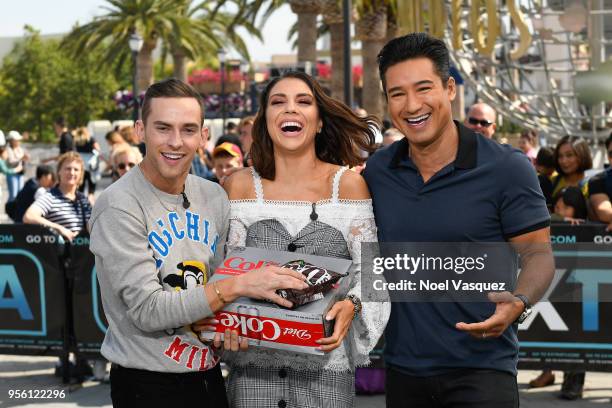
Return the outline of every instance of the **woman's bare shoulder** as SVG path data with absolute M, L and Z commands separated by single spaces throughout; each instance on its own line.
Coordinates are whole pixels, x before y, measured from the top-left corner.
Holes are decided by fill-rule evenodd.
M 346 170 L 343 174 L 340 180 L 339 191 L 339 199 L 362 200 L 369 199 L 371 198 L 370 193 L 364 178 L 359 174 L 351 170 Z
M 255 193 L 253 185 L 253 177 L 250 168 L 245 168 L 230 175 L 224 183 L 223 186 L 227 193 L 230 200 L 236 200 L 251 199 L 255 198 Z

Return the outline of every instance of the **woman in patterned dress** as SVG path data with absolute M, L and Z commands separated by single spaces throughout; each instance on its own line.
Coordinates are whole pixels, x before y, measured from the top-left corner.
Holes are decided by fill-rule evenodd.
M 325 318 L 336 320 L 332 336 L 318 341 L 325 355 L 319 356 L 256 348 L 237 354 L 232 358 L 228 390 L 230 406 L 237 407 L 352 407 L 354 403 L 354 367 L 369 364 L 368 355 L 377 342 L 386 324 L 391 306 L 386 302 L 361 301 L 361 242 L 376 242 L 376 229 L 369 191 L 361 176 L 345 167 L 361 164 L 363 151 L 372 150 L 376 118 L 359 118 L 346 105 L 325 95 L 319 85 L 307 74 L 291 72 L 271 81 L 263 92 L 260 107 L 253 128 L 252 167 L 233 174 L 224 184 L 230 199 L 231 214 L 228 246 L 248 246 L 351 259 L 357 268 L 349 293 L 353 298 L 338 301 Z

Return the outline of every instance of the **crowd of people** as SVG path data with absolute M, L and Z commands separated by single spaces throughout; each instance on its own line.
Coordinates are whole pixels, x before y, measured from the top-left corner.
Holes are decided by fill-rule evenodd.
M 70 131 L 62 117 L 54 123 L 60 150 L 56 172 L 43 163 L 23 188 L 23 170 L 29 158 L 17 134 L 9 133 L 9 147 L 0 146 L 0 169 L 9 184 L 7 211 L 14 221 L 48 226 L 69 241 L 89 230 L 108 327 L 101 354 L 111 362 L 111 397 L 115 407 L 213 402 L 218 407 L 354 406 L 355 366 L 363 366 L 384 331 L 388 406 L 450 406 L 469 399 L 471 407 L 518 407 L 516 365 L 518 357 L 517 326 L 544 293 L 554 274 L 548 227 L 551 219 L 569 223 L 604 222 L 612 229 L 612 168 L 586 179 L 593 162 L 587 141 L 569 136 L 560 139 L 554 149 L 538 146 L 538 134 L 531 129 L 521 134 L 518 150 L 495 141 L 496 111 L 482 102 L 469 107 L 464 123 L 452 119 L 450 105 L 456 91 L 445 44 L 424 34 L 410 34 L 388 42 L 378 57 L 381 81 L 388 103 L 389 126 L 382 128 L 378 118 L 353 110 L 325 94 L 317 82 L 305 73 L 291 72 L 270 80 L 262 94 L 258 114 L 228 124 L 213 146 L 207 149 L 208 131 L 203 125 L 203 101 L 192 87 L 172 78 L 152 85 L 144 96 L 141 121 L 105 135 L 111 151 L 106 156 L 85 127 Z M 205 345 L 192 332 L 213 329 L 218 322 L 211 315 L 241 295 L 289 306 L 275 291 L 284 288 L 305 289 L 302 274 L 269 265 L 258 271 L 209 284 L 206 279 L 222 259 L 227 244 L 351 259 L 357 271 L 346 297 L 337 301 L 325 318 L 335 321 L 332 335 L 318 341 L 323 357 L 248 348 L 246 339 L 229 330 Z M 491 298 L 491 304 L 361 302 L 361 242 L 385 242 L 506 242 L 541 245 L 542 250 L 520 249 L 522 270 L 514 291 Z M 164 277 L 176 271 L 177 262 L 198 259 L 204 278 L 178 291 L 164 283 Z M 566 372 L 561 396 L 568 399 L 581 398 L 585 372 Z M 189 362 L 184 364 L 168 352 L 176 341 L 182 348 L 203 349 L 199 371 Z M 114 183 L 93 200 L 103 163 L 109 170 Z M 218 364 L 224 351 L 231 368 L 226 392 Z M 555 381 L 548 369 L 530 385 L 543 387 Z M 612 135 L 605 143 L 612 162 Z M 181 395 L 168 391 L 180 386 Z

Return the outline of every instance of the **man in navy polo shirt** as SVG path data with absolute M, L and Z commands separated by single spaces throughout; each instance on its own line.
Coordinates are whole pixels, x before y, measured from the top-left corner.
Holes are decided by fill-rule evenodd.
M 443 42 L 420 32 L 391 40 L 378 55 L 380 73 L 393 125 L 406 137 L 374 154 L 367 163 L 365 178 L 372 194 L 380 242 L 511 242 L 520 254 L 522 270 L 514 291 L 489 296 L 491 303 L 394 303 L 386 332 L 385 360 L 387 367 L 387 407 L 519 407 L 516 373 L 518 348 L 516 319 L 543 295 L 553 277 L 554 267 L 549 234 L 549 214 L 533 167 L 524 155 L 508 146 L 498 144 L 454 121 L 451 116 L 451 102 L 455 96 L 455 82 L 449 75 L 449 54 Z

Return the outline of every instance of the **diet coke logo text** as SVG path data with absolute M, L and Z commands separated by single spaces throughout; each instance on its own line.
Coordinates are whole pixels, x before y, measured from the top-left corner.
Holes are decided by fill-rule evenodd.
M 229 328 L 238 330 L 241 335 L 248 335 L 250 332 L 255 333 L 261 333 L 263 339 L 273 341 L 279 338 L 281 334 L 281 329 L 279 325 L 272 320 L 266 319 L 259 319 L 255 317 L 250 317 L 226 313 L 221 313 L 219 317 L 220 324 Z
M 283 333 L 283 335 L 297 337 L 295 338 L 306 340 L 311 338 L 312 337 L 310 333 L 307 330 L 303 329 L 288 328 L 284 328 Z
M 242 336 L 252 339 L 288 344 L 312 347 L 318 347 L 316 340 L 325 337 L 324 328 L 322 323 L 312 323 L 300 322 L 282 319 L 268 318 L 224 311 L 216 313 L 216 317 L 219 322 L 216 327 L 215 331 L 222 333 L 227 329 L 235 330 Z

